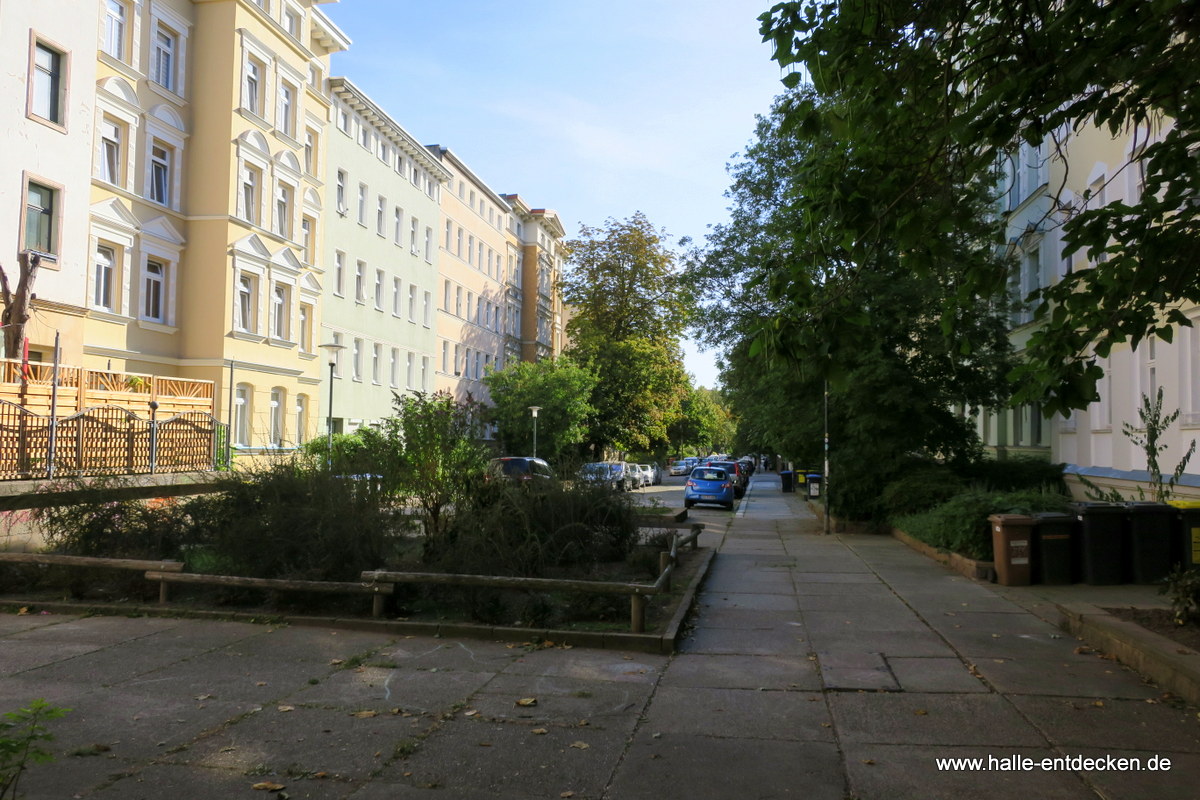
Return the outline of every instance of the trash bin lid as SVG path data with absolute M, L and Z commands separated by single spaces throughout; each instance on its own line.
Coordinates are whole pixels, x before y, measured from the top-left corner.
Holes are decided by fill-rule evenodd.
M 1040 523 L 1069 522 L 1074 520 L 1074 516 L 1068 513 L 1062 512 L 1033 512 L 1032 516 Z
M 1100 501 L 1087 501 L 1085 502 L 1076 502 L 1071 504 L 1076 513 L 1082 516 L 1114 514 L 1126 514 L 1126 505 Z
M 1200 501 L 1196 500 L 1168 500 L 1168 504 L 1178 509 L 1193 509 L 1200 508 Z
M 1173 515 L 1177 510 L 1168 504 L 1150 501 L 1131 501 L 1125 504 L 1130 514 L 1140 515 Z

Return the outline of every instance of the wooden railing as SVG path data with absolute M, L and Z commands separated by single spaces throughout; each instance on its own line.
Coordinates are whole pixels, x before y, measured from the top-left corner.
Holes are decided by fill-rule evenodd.
M 37 414 L 67 416 L 95 406 L 108 405 L 124 407 L 136 413 L 145 414 L 151 401 L 156 402 L 159 416 L 170 416 L 190 412 L 215 413 L 215 386 L 212 381 L 86 368 L 68 365 L 59 365 L 56 385 L 53 365 L 45 362 L 24 363 L 16 359 L 1 359 L 0 364 L 0 398 L 24 407 Z

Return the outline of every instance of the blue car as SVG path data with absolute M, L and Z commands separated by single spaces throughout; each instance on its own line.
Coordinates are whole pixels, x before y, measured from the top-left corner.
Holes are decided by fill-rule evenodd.
M 685 484 L 684 495 L 684 506 L 690 508 L 697 503 L 716 504 L 732 510 L 734 506 L 735 494 L 734 482 L 724 468 L 708 466 L 695 467 Z

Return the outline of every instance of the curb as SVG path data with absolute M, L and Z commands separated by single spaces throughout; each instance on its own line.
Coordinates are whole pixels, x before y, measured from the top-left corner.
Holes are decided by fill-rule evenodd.
M 1115 657 L 1121 663 L 1137 671 L 1157 684 L 1164 690 L 1193 704 L 1200 704 L 1200 653 L 1131 622 L 1114 617 L 1098 607 L 1085 603 L 1055 604 L 1062 617 L 1061 627 L 1094 648 Z
M 891 532 L 892 537 L 904 543 L 909 547 L 971 579 L 987 582 L 994 582 L 993 577 L 995 573 L 993 562 L 970 559 L 955 553 L 946 552 L 918 540 L 901 530 L 893 528 Z

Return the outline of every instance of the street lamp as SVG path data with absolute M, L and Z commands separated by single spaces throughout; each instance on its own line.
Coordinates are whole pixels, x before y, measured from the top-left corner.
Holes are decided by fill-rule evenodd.
M 538 406 L 530 406 L 528 407 L 531 412 L 533 420 L 533 451 L 532 455 L 535 459 L 537 455 L 537 423 L 538 413 L 542 408 Z
M 329 396 L 327 414 L 327 468 L 331 468 L 332 459 L 333 437 L 333 399 L 334 377 L 338 354 L 345 349 L 344 345 L 335 342 L 318 345 L 321 349 L 325 350 L 328 356 L 329 374 Z

